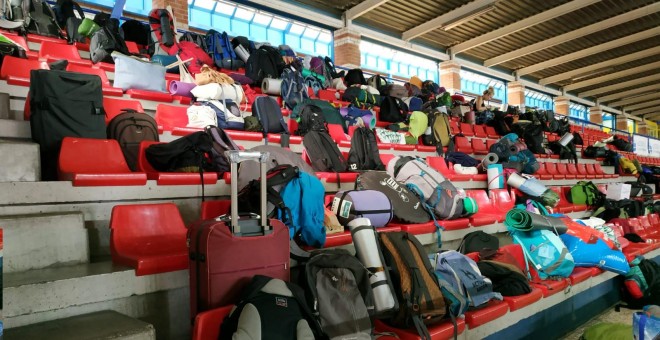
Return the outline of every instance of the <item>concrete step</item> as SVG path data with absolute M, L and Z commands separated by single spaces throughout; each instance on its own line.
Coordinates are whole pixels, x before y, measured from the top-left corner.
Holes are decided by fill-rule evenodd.
M 146 309 L 151 306 L 134 305 L 122 299 L 159 292 L 166 292 L 182 288 L 187 292 L 188 288 L 188 271 L 181 271 L 145 276 L 135 276 L 134 269 L 116 266 L 109 262 L 88 263 L 56 268 L 51 268 L 4 274 L 4 307 L 3 311 L 5 326 L 11 328 L 107 309 L 133 310 Z M 165 301 L 175 304 L 180 311 L 178 317 L 184 319 L 188 317 L 187 309 L 188 301 L 187 294 L 182 298 L 180 293 L 178 298 L 172 298 Z M 132 316 L 138 316 L 146 311 L 136 311 L 128 314 Z M 108 303 L 115 300 L 118 304 Z
M 31 139 L 31 134 L 30 125 L 29 121 L 9 119 L 0 119 L 0 138 L 10 138 Z
M 0 158 L 4 162 L 0 170 L 0 182 L 32 182 L 40 180 L 40 166 L 39 145 L 33 142 L 12 140 L 0 139 Z
M 147 340 L 156 339 L 156 333 L 154 327 L 150 324 L 113 311 L 106 310 L 82 315 L 15 328 L 6 330 L 5 339 L 40 339 L 61 340 L 78 339 L 76 340 L 109 339 L 142 340 Z
M 84 225 L 83 213 L 79 212 L 72 212 L 68 213 L 59 213 L 24 215 L 10 215 L 0 216 L 0 225 L 4 228 L 5 246 L 5 252 L 4 273 L 21 272 L 57 266 L 85 263 L 89 261 L 89 249 L 88 232 Z

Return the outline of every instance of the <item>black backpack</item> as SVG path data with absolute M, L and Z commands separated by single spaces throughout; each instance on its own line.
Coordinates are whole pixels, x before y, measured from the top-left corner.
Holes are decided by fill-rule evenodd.
M 300 113 L 300 120 L 296 134 L 300 136 L 303 136 L 310 131 L 322 131 L 327 132 L 327 124 L 322 109 L 315 105 L 311 104 L 305 104 Z
M 394 123 L 404 122 L 407 118 L 408 114 L 408 106 L 399 98 L 394 97 L 390 96 L 383 96 L 381 100 L 380 110 L 379 117 L 379 121 L 382 121 Z
M 284 281 L 260 275 L 255 275 L 252 280 L 243 290 L 240 300 L 229 315 L 222 322 L 219 339 L 230 340 L 238 330 L 240 321 L 249 321 L 246 325 L 241 326 L 242 331 L 255 332 L 252 336 L 256 338 L 259 334 L 264 339 L 294 339 L 312 335 L 317 339 L 323 338 L 323 333 L 318 323 L 307 305 L 304 293 L 300 287 Z M 250 321 L 256 319 L 260 321 L 254 321 L 262 327 L 258 330 L 252 329 Z M 302 327 L 313 334 L 298 334 Z M 309 327 L 309 330 L 301 324 L 304 319 Z
M 584 157 L 591 158 L 601 158 L 606 156 L 607 149 L 606 149 L 602 147 L 589 146 L 584 149 L 583 154 L 584 152 Z
M 101 27 L 101 29 L 94 33 L 90 41 L 90 58 L 94 63 L 103 62 L 114 63 L 111 53 L 115 51 L 126 55 L 130 54 L 124 40 L 119 33 L 119 20 L 112 18 L 106 21 L 105 25 Z
M 364 127 L 360 127 L 355 130 L 351 139 L 351 145 L 348 157 L 348 168 L 353 171 L 372 170 L 385 170 L 385 167 L 380 158 L 377 144 L 374 132 L 368 128 Z
M 158 129 L 156 121 L 149 115 L 132 110 L 125 109 L 124 112 L 114 117 L 107 125 L 107 134 L 108 138 L 117 140 L 121 148 L 129 168 L 133 171 L 137 171 L 137 162 L 139 154 L 139 148 L 141 141 L 159 141 Z
M 39 35 L 56 37 L 60 38 L 62 37 L 61 28 L 57 23 L 56 16 L 54 12 L 47 2 L 40 0 L 22 0 L 30 2 L 30 11 L 29 15 L 31 19 L 26 32 Z
M 152 38 L 150 25 L 133 19 L 129 19 L 122 24 L 120 33 L 125 41 L 131 41 L 136 43 L 137 45 L 146 47 L 144 49 L 139 52 L 143 54 L 153 55 L 154 51 L 154 43 Z
M 165 144 L 155 144 L 150 146 L 145 150 L 146 158 L 153 168 L 159 171 L 168 172 L 199 172 L 200 174 L 204 171 L 214 171 L 215 168 L 210 158 L 211 151 L 213 148 L 213 141 L 210 135 L 203 131 L 199 131 L 185 136 Z
M 622 300 L 627 304 L 623 305 L 617 305 L 617 309 L 620 307 L 635 309 L 640 309 L 647 305 L 656 305 L 660 304 L 660 266 L 655 261 L 647 259 L 641 259 L 637 266 L 640 270 L 647 284 L 647 288 L 643 293 L 642 298 L 637 299 L 633 298 L 624 286 L 622 288 L 623 293 L 622 296 Z M 632 264 L 630 273 L 633 273 L 634 266 Z M 636 262 L 634 260 L 631 264 Z
M 210 136 L 212 143 L 211 151 L 209 155 L 214 168 L 213 170 L 220 173 L 229 172 L 230 170 L 230 162 L 225 153 L 225 151 L 240 150 L 238 146 L 224 130 L 216 126 L 206 126 L 205 132 Z
M 609 143 L 613 145 L 618 149 L 618 150 L 628 152 L 632 152 L 633 150 L 633 145 L 627 141 L 623 139 L 616 136 L 614 136 L 614 138 L 612 142 Z
M 324 59 L 325 67 L 327 72 L 333 79 L 338 78 L 344 77 L 345 73 L 343 70 L 339 72 L 337 72 L 336 68 L 331 58 L 330 58 L 326 56 Z
M 471 232 L 464 236 L 457 250 L 458 251 L 463 254 L 466 254 L 474 252 L 479 252 L 485 249 L 495 250 L 499 249 L 499 239 L 491 234 L 488 234 L 480 230 L 476 230 L 478 231 Z
M 280 78 L 283 71 L 286 66 L 278 50 L 271 46 L 263 45 L 251 53 L 245 66 L 246 70 L 245 74 L 248 78 L 252 79 L 254 84 L 261 84 L 264 78 L 270 78 L 276 79 Z
M 307 132 L 303 139 L 303 144 L 311 163 L 312 167 L 315 171 L 328 172 L 328 171 L 337 173 L 346 172 L 347 168 L 346 160 L 338 148 L 337 144 L 332 139 L 328 133 L 324 131 L 316 131 L 312 130 Z
M 58 0 L 56 4 L 53 8 L 58 26 L 66 28 L 68 43 L 79 42 L 85 42 L 86 38 L 78 33 L 78 28 L 80 24 L 85 17 L 83 12 L 79 4 L 71 0 Z M 80 18 L 76 18 L 75 14 L 77 12 Z
M 344 82 L 347 87 L 350 87 L 354 85 L 367 85 L 367 82 L 365 78 L 362 70 L 358 68 L 354 69 L 352 69 L 347 72 L 344 78 Z
M 279 190 L 296 177 L 299 177 L 299 168 L 288 164 L 281 164 L 272 168 L 267 171 L 267 202 L 273 205 L 275 209 L 269 213 L 269 217 L 275 217 L 277 212 L 281 212 L 282 222 L 287 223 L 291 222 L 291 213 L 290 209 L 286 207 L 282 198 L 279 193 Z M 260 205 L 261 199 L 260 186 L 261 180 L 258 178 L 252 180 L 244 187 L 240 190 L 237 200 L 240 213 L 253 213 L 258 214 L 261 212 Z
M 493 285 L 493 291 L 499 293 L 503 296 L 518 296 L 527 294 L 533 292 L 526 276 L 522 272 L 514 270 L 506 264 L 495 261 L 487 260 L 483 260 L 476 263 L 482 275 L 490 279 Z

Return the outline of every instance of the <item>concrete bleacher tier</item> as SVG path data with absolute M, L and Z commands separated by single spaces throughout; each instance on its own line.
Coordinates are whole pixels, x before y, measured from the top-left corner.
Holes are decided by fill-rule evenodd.
M 214 173 L 195 174 L 158 172 L 146 161 L 145 150 L 152 142 L 141 144 L 137 171 L 130 172 L 115 141 L 71 137 L 64 140 L 59 162 L 59 182 L 40 182 L 38 146 L 31 142 L 28 115 L 24 113 L 31 69 L 48 69 L 46 62 L 64 58 L 70 61 L 68 70 L 98 75 L 102 81 L 107 122 L 126 108 L 154 116 L 158 124 L 161 142 L 168 142 L 200 129 L 188 128 L 186 110 L 189 99 L 147 91 L 131 90 L 126 91 L 113 87 L 114 69 L 112 64 L 90 64 L 86 45 L 68 45 L 57 39 L 29 35 L 27 40 L 16 35 L 10 38 L 31 49 L 26 60 L 6 57 L 0 70 L 0 88 L 11 96 L 10 113 L 0 112 L 0 138 L 14 138 L 0 143 L 0 154 L 7 163 L 0 171 L 0 224 L 8 241 L 4 243 L 4 319 L 7 336 L 23 335 L 34 338 L 52 331 L 55 324 L 78 328 L 83 323 L 111 325 L 124 334 L 138 334 L 144 338 L 182 338 L 207 339 L 217 338 L 218 325 L 230 307 L 200 313 L 191 329 L 190 321 L 185 225 L 200 218 L 212 218 L 227 212 L 230 178 L 227 173 L 221 179 Z M 576 268 L 570 277 L 560 280 L 540 280 L 533 270 L 533 293 L 492 303 L 485 308 L 469 312 L 457 321 L 459 339 L 504 338 L 562 335 L 560 325 L 576 325 L 613 304 L 618 298 L 618 285 L 614 274 L 595 268 Z M 518 192 L 505 189 L 488 190 L 486 174 L 472 175 L 457 174 L 430 146 L 379 143 L 381 158 L 385 163 L 397 155 L 419 155 L 478 202 L 479 212 L 468 218 L 441 222 L 443 249 L 455 249 L 463 236 L 478 229 L 493 234 L 522 261 L 520 246 L 511 245 L 503 222 L 505 214 L 514 206 Z M 602 166 L 599 160 L 580 158 L 580 164 L 569 164 L 555 156 L 538 155 L 541 166 L 537 177 L 562 197 L 557 210 L 574 218 L 586 216 L 586 206 L 573 205 L 565 199 L 569 189 L 578 180 L 593 180 L 603 192 L 610 183 L 635 179 L 615 174 L 614 167 Z M 613 225 L 618 233 L 633 231 L 655 242 L 627 245 L 623 250 L 629 259 L 640 253 L 655 259 L 660 252 L 660 215 L 651 215 L 637 219 L 617 220 Z M 480 159 L 500 137 L 492 127 L 466 124 L 451 119 L 453 133 L 465 135 L 456 140 L 458 149 Z M 416 235 L 429 251 L 437 250 L 437 228 L 432 222 L 413 225 L 394 221 L 381 232 L 404 230 Z M 356 173 L 317 173 L 330 197 L 338 190 L 353 189 Z M 227 132 L 244 149 L 267 143 L 279 145 L 280 135 L 240 131 Z M 344 154 L 349 151 L 352 128 L 347 136 L 339 125 L 329 125 L 330 133 Z M 326 247 L 353 248 L 350 232 L 327 235 Z M 428 328 L 434 339 L 447 339 L 453 337 L 454 327 L 449 321 Z M 606 133 L 595 129 L 573 126 L 584 137 L 585 147 L 607 137 Z M 413 330 L 396 330 L 378 321 L 376 329 L 381 332 L 396 331 L 400 339 L 419 339 Z M 339 91 L 323 90 L 318 93 L 320 99 L 344 106 Z M 303 155 L 302 138 L 292 135 L 290 150 Z M 638 157 L 630 153 L 622 153 L 645 164 L 660 165 L 660 158 Z M 290 111 L 282 110 L 291 133 L 296 132 L 297 124 L 288 118 Z M 542 323 L 552 328 L 546 335 L 534 325 Z M 200 199 L 202 177 L 205 184 L 206 202 Z M 559 137 L 548 133 L 547 140 L 553 140 Z

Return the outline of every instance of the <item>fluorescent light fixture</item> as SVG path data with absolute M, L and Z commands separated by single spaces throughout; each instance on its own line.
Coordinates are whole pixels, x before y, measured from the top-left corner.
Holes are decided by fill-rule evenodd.
M 483 8 L 477 9 L 464 15 L 449 21 L 444 24 L 441 28 L 442 30 L 446 31 L 450 30 L 467 22 L 480 16 L 496 9 L 496 5 L 490 5 Z

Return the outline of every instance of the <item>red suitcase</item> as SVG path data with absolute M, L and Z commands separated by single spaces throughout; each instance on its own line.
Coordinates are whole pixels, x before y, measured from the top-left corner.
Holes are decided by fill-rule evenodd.
M 261 191 L 262 209 L 261 215 L 238 215 L 237 198 L 237 164 L 245 160 L 254 160 L 261 163 L 261 177 L 266 179 L 266 168 L 265 163 L 269 155 L 261 152 L 226 151 L 231 163 L 231 214 L 221 216 L 215 219 L 199 221 L 193 224 L 188 231 L 188 238 L 190 261 L 190 280 L 191 316 L 193 320 L 199 312 L 236 303 L 237 299 L 243 288 L 253 276 L 259 274 L 288 281 L 290 276 L 289 253 L 289 230 L 283 222 L 275 219 L 268 219 L 265 212 L 266 204 L 266 181 L 262 181 Z M 230 222 L 239 220 L 238 225 Z

